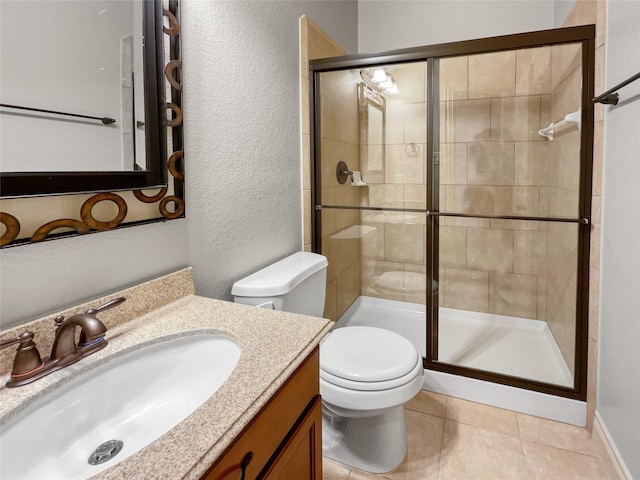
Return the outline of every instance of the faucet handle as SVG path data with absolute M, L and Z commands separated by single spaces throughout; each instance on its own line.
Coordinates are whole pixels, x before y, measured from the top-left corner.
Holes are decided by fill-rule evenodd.
M 120 304 L 126 300 L 126 298 L 124 297 L 118 297 L 114 299 L 113 299 L 102 305 L 94 309 L 94 308 L 90 309 L 85 312 L 85 314 L 94 315 L 102 311 L 116 306 Z
M 0 349 L 3 349 L 13 345 L 21 342 L 28 338 L 32 339 L 34 336 L 34 334 L 30 332 L 24 332 L 24 333 L 16 337 L 0 341 Z
M 43 365 L 43 363 L 36 345 L 33 341 L 34 335 L 32 332 L 27 331 L 13 339 L 3 341 L 0 345 L 1 349 L 17 343 L 19 344 L 14 359 L 11 377 L 18 377 L 37 369 Z
M 59 315 L 54 318 L 56 329 L 60 327 L 62 324 L 65 318 L 63 315 Z

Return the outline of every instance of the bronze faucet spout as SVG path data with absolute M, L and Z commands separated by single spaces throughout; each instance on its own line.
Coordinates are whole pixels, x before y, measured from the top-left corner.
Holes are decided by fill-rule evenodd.
M 98 318 L 91 314 L 84 313 L 75 315 L 62 322 L 57 330 L 50 357 L 51 360 L 57 360 L 62 359 L 76 352 L 78 347 L 84 347 L 98 342 L 103 341 L 107 328 Z M 75 340 L 75 333 L 76 327 L 80 327 L 85 341 L 76 345 Z

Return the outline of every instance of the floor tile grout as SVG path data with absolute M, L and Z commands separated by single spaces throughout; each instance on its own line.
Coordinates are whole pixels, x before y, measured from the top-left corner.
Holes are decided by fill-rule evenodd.
M 487 465 L 495 472 L 517 472 L 518 478 L 522 475 L 532 475 L 534 471 L 547 471 L 551 468 L 563 468 L 558 461 L 567 462 L 561 458 L 575 459 L 576 464 L 569 470 L 568 475 L 580 475 L 579 471 L 586 472 L 585 476 L 579 478 L 598 478 L 604 471 L 598 452 L 588 453 L 577 448 L 591 450 L 592 435 L 584 436 L 580 432 L 582 428 L 546 419 L 539 419 L 559 426 L 547 429 L 546 423 L 536 423 L 540 417 L 531 416 L 530 420 L 513 411 L 502 409 L 515 415 L 515 430 L 510 416 L 497 415 L 489 410 L 488 416 L 476 423 L 473 415 L 484 416 L 484 411 L 478 402 L 469 402 L 477 404 L 465 412 L 466 403 L 455 404 L 455 411 L 452 419 L 452 397 L 440 394 L 430 395 L 428 391 L 412 408 L 404 407 L 414 415 L 413 420 L 421 419 L 425 416 L 440 420 L 441 429 L 439 437 L 440 444 L 437 457 L 431 453 L 438 465 L 429 464 L 432 472 L 430 479 L 443 480 L 460 475 L 466 475 L 469 479 L 474 478 L 475 472 L 469 478 L 468 461 L 477 462 L 477 468 L 483 468 Z M 368 474 L 345 466 L 349 470 L 343 480 L 370 479 L 390 480 L 394 478 L 394 474 Z M 504 437 L 506 452 L 512 452 L 504 459 L 494 454 L 490 464 L 483 463 L 487 457 L 478 448 L 491 449 L 500 448 L 501 442 L 500 437 Z M 449 448 L 445 445 L 445 434 L 448 421 L 458 425 L 464 425 L 465 433 L 452 430 Z M 563 431 L 562 425 L 567 425 L 568 429 L 564 442 L 554 442 Z M 417 474 L 406 466 L 400 473 L 400 477 Z M 461 441 L 467 431 L 473 440 L 471 444 Z M 438 437 L 435 430 L 430 430 L 435 436 L 430 436 L 432 448 Z M 450 457 L 445 471 L 443 471 L 443 461 L 445 454 Z M 524 447 L 525 442 L 539 446 L 530 448 L 529 454 Z M 483 478 L 487 471 L 478 469 L 477 478 Z M 491 428 L 492 422 L 496 417 L 500 423 L 495 429 Z M 532 439 L 523 438 L 523 425 L 527 431 L 526 435 Z M 540 452 L 549 452 L 551 458 L 545 458 Z M 470 459 L 463 456 L 475 451 Z M 492 439 L 496 444 L 487 444 L 487 439 Z M 580 457 L 565 456 L 577 453 Z M 484 439 L 479 444 L 477 438 Z M 421 411 L 419 407 L 429 411 Z M 490 409 L 495 407 L 486 406 Z
M 449 401 L 449 397 L 445 396 L 444 400 L 445 400 L 444 410 L 442 419 L 443 419 L 442 425 L 442 429 L 440 439 L 440 449 L 438 457 L 438 464 L 436 480 L 440 479 L 441 468 L 443 455 L 444 443 L 444 436 L 446 421 L 446 417 L 447 409 Z

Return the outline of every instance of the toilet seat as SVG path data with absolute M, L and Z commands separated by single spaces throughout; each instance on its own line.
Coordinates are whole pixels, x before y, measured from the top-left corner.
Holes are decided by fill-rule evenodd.
M 359 391 L 376 391 L 387 390 L 400 387 L 410 382 L 423 371 L 423 367 L 422 358 L 418 355 L 413 369 L 407 374 L 401 377 L 384 381 L 368 382 L 355 381 L 342 378 L 331 374 L 325 371 L 321 367 L 320 372 L 320 379 L 335 386 L 350 390 Z
M 359 391 L 378 391 L 399 387 L 411 381 L 423 369 L 421 356 L 413 344 L 399 334 L 380 328 L 364 326 L 354 326 L 335 329 L 321 342 L 320 357 L 320 377 L 325 381 L 343 388 Z

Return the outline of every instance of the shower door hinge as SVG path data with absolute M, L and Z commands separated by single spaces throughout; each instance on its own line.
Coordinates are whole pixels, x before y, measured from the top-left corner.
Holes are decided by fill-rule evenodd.
M 315 205 L 315 210 L 317 211 L 321 211 L 322 209 L 322 205 Z

